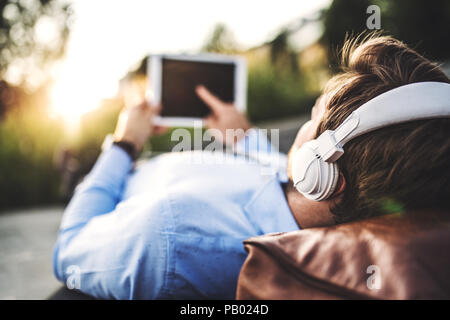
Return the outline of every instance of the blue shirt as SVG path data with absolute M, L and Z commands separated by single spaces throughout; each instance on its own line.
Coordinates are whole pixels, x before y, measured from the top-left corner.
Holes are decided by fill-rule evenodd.
M 182 152 L 164 154 L 137 165 L 135 171 L 128 155 L 120 147 L 114 146 L 101 154 L 91 172 L 78 187 L 64 214 L 53 255 L 54 274 L 61 281 L 76 281 L 80 290 L 95 297 L 119 299 L 234 299 L 239 271 L 247 255 L 242 242 L 246 238 L 269 233 L 299 230 L 288 205 L 280 183 L 286 181 L 286 156 L 273 150 L 272 146 L 259 131 L 253 130 L 237 144 L 238 155 L 202 151 Z

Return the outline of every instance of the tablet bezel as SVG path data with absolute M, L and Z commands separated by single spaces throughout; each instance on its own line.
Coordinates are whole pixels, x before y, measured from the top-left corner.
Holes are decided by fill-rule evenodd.
M 148 56 L 147 71 L 150 91 L 149 102 L 153 105 L 158 105 L 161 103 L 162 87 L 162 60 L 165 59 L 184 61 L 203 62 L 231 64 L 235 64 L 235 75 L 234 88 L 235 98 L 233 103 L 240 112 L 246 112 L 247 103 L 247 69 L 246 60 L 242 57 L 217 54 L 198 54 L 194 55 L 176 54 L 158 54 Z M 153 123 L 157 125 L 173 127 L 191 127 L 201 125 L 203 126 L 203 118 L 177 117 L 165 117 L 157 116 L 153 118 Z

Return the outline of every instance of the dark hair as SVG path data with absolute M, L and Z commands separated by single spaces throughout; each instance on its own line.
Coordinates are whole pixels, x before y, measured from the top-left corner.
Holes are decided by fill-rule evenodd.
M 385 127 L 358 137 L 346 144 L 344 154 L 337 163 L 346 180 L 346 188 L 341 199 L 331 210 L 337 223 L 360 219 L 382 214 L 419 208 L 450 208 L 450 118 L 421 120 Z M 317 129 L 316 136 L 328 129 L 335 129 L 350 113 L 369 100 L 391 89 L 414 82 L 433 81 L 450 83 L 449 79 L 440 68 L 401 42 L 390 37 L 372 36 L 362 40 L 357 38 L 346 42 L 342 51 L 342 72 L 330 79 L 324 91 L 326 98 L 326 112 Z

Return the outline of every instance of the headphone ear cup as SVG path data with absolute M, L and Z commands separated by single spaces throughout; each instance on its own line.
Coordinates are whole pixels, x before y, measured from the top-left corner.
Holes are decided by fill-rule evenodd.
M 309 194 L 314 194 L 317 190 L 320 183 L 320 174 L 319 176 L 320 168 L 319 160 L 316 156 L 316 151 L 315 153 L 314 148 L 315 140 L 305 143 L 301 148 L 297 150 L 293 156 L 292 165 L 292 177 L 294 185 L 298 191 L 304 195 L 305 197 L 309 198 Z
M 336 163 L 332 163 L 324 162 L 327 166 L 327 179 L 328 177 L 326 184 L 322 186 L 324 190 L 323 194 L 319 197 L 318 201 L 324 200 L 329 198 L 334 192 L 337 185 L 337 183 L 339 179 L 339 169 Z
M 304 193 L 303 192 L 304 196 L 311 200 L 318 201 L 325 200 L 331 196 L 335 190 L 337 183 L 339 175 L 339 171 L 336 163 L 332 163 L 326 162 L 321 159 L 317 159 L 315 165 L 316 169 L 315 178 L 316 182 L 316 186 L 312 192 Z
M 315 152 L 308 144 L 299 149 L 294 156 L 292 167 L 292 174 L 295 186 L 297 190 L 310 200 L 319 201 L 324 200 L 331 196 L 335 190 L 339 176 L 339 170 L 337 164 L 323 161 L 321 158 L 316 157 Z

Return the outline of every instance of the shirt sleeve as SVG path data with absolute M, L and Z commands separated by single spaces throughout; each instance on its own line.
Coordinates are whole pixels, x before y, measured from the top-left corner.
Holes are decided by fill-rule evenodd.
M 158 298 L 162 293 L 165 281 L 167 250 L 168 242 L 165 235 L 166 216 L 161 195 L 156 195 L 150 199 L 135 199 L 119 203 L 124 185 L 125 179 L 132 166 L 132 162 L 128 155 L 120 148 L 114 146 L 107 151 L 102 153 L 92 171 L 78 187 L 64 214 L 56 244 L 53 253 L 53 267 L 56 277 L 72 288 L 76 288 L 97 298 L 129 299 L 142 298 L 151 299 Z
M 132 161 L 125 151 L 116 146 L 112 146 L 111 148 L 102 153 L 91 171 L 81 184 L 77 186 L 75 193 L 65 211 L 61 226 L 61 231 L 66 231 L 72 229 L 78 229 L 88 222 L 92 218 L 112 211 L 120 200 L 122 193 L 125 179 L 132 167 Z
M 251 128 L 253 129 L 248 130 L 245 136 L 238 141 L 235 146 L 235 151 L 240 154 L 247 155 L 251 158 L 256 159 L 258 163 L 262 165 L 261 174 L 266 175 L 272 175 L 276 173 L 279 175 L 280 181 L 286 182 L 288 180 L 287 171 L 287 158 L 286 154 L 279 152 L 278 143 L 279 136 L 277 131 L 270 132 L 275 143 L 269 141 L 267 137 L 267 129 Z
M 239 140 L 236 144 L 235 149 L 237 152 L 244 153 L 253 153 L 257 152 L 270 153 L 278 153 L 279 151 L 276 145 L 270 142 L 267 137 L 267 130 L 258 128 L 250 128 L 246 133 L 244 137 Z

